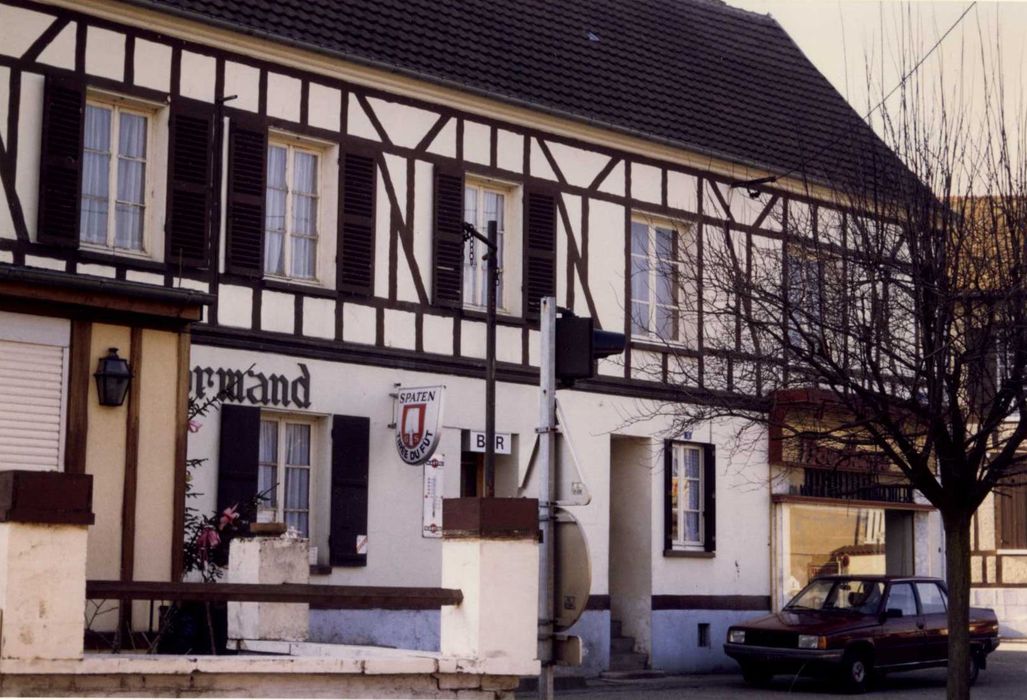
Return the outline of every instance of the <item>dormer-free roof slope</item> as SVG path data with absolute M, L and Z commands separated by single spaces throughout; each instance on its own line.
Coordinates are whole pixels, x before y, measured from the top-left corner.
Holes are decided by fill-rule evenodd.
M 513 103 L 780 174 L 790 172 L 829 184 L 851 183 L 862 161 L 893 162 L 895 158 L 773 18 L 733 8 L 715 0 L 128 0 L 126 1 L 394 71 Z

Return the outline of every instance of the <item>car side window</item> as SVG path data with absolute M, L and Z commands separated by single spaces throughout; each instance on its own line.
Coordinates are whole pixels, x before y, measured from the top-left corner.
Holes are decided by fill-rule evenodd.
M 901 610 L 904 617 L 917 616 L 917 609 L 912 584 L 907 583 L 893 584 L 889 593 L 886 609 L 891 610 L 895 609 Z
M 930 582 L 918 582 L 916 586 L 923 614 L 942 614 L 946 612 L 946 605 L 941 591 L 936 583 Z

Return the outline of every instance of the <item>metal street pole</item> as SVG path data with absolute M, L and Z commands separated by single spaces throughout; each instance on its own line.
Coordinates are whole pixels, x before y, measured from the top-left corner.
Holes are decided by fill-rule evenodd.
M 498 282 L 498 241 L 497 223 L 494 219 L 487 222 L 487 277 L 486 378 L 486 408 L 485 425 L 486 441 L 483 497 L 490 498 L 495 497 L 495 420 L 496 386 L 495 368 L 496 358 L 496 298 Z
M 552 700 L 554 693 L 554 578 L 555 533 L 553 504 L 555 477 L 556 403 L 555 351 L 556 297 L 544 297 L 541 301 L 540 329 L 541 333 L 539 411 L 539 449 L 538 456 L 539 496 L 539 521 L 542 539 L 540 550 L 539 573 L 540 578 L 538 611 L 539 623 L 539 658 L 542 664 L 539 679 L 538 695 L 540 700 Z

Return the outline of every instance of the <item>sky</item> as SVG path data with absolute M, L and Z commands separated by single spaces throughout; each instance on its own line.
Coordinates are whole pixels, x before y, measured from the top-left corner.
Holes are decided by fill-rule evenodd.
M 1027 110 L 1025 104 L 1027 62 L 1027 0 L 988 1 L 954 0 L 883 0 L 726 0 L 727 4 L 776 18 L 804 53 L 861 115 L 865 115 L 924 55 L 928 57 L 912 77 L 933 93 L 945 92 L 949 106 L 960 102 L 974 119 L 984 119 L 985 86 L 1001 78 L 1008 126 L 1027 133 Z M 974 6 L 930 55 L 929 50 L 972 4 Z M 888 107 L 895 109 L 899 94 L 888 99 Z

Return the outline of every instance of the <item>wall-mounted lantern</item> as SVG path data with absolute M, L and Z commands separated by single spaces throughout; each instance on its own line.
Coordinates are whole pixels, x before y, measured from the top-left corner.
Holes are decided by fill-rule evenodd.
M 121 406 L 124 402 L 133 375 L 127 361 L 119 357 L 117 353 L 117 348 L 109 348 L 108 355 L 100 359 L 97 370 L 94 374 L 96 381 L 100 406 Z

